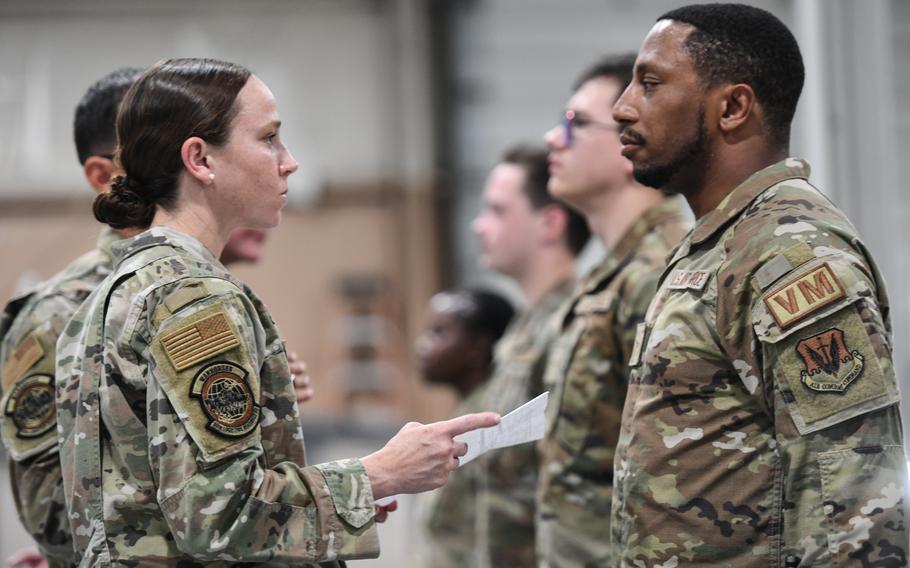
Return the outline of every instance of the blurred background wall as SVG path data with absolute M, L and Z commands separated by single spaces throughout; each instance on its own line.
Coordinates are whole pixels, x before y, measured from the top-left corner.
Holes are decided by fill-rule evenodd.
M 422 325 L 427 299 L 445 285 L 504 282 L 480 269 L 469 223 L 477 211 L 484 177 L 503 149 L 517 141 L 537 141 L 559 118 L 575 75 L 602 53 L 635 51 L 657 15 L 686 2 L 601 0 L 156 0 L 3 0 L 0 11 L 0 297 L 51 275 L 93 244 L 98 228 L 90 213 L 91 195 L 81 175 L 71 137 L 72 112 L 80 96 L 93 81 L 119 66 L 144 66 L 169 56 L 212 56 L 250 66 L 274 91 L 284 123 L 283 136 L 302 167 L 290 180 L 292 197 L 281 226 L 271 233 L 262 263 L 235 271 L 268 303 L 289 344 L 308 364 L 318 396 L 303 409 L 311 461 L 364 454 L 375 449 L 405 421 L 445 418 L 455 401 L 450 392 L 423 386 L 415 372 L 412 344 Z M 910 115 L 896 112 L 910 104 L 910 3 L 893 0 L 771 0 L 753 3 L 776 13 L 798 36 L 807 66 L 807 83 L 796 117 L 792 153 L 812 160 L 814 181 L 848 212 L 877 257 L 890 288 L 895 329 L 895 358 L 904 391 L 909 391 L 910 356 L 906 349 L 910 324 L 910 261 L 902 249 L 910 236 L 904 220 L 910 213 Z M 413 542 L 413 513 L 407 505 L 382 530 L 383 558 L 354 565 L 401 566 Z M 29 541 L 18 529 L 4 478 L 0 483 L 0 560 Z

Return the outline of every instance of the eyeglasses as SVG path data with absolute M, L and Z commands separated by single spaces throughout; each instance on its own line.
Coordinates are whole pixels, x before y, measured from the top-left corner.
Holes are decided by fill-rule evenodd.
M 576 133 L 576 129 L 583 129 L 589 127 L 599 128 L 618 132 L 619 126 L 614 123 L 608 123 L 596 121 L 585 117 L 580 117 L 576 115 L 575 111 L 567 110 L 561 121 L 561 125 L 564 135 L 564 144 L 567 148 L 572 146 Z

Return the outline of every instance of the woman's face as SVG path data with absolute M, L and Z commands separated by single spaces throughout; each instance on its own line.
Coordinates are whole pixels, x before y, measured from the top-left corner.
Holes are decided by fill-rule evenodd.
M 231 227 L 269 228 L 279 224 L 282 208 L 287 202 L 287 177 L 298 169 L 298 164 L 283 143 L 279 135 L 280 123 L 274 97 L 266 85 L 255 76 L 251 76 L 237 96 L 238 113 L 232 122 L 227 142 L 222 147 L 209 147 L 209 165 L 215 176 L 213 188 L 218 197 L 216 207 L 218 216 Z
M 474 348 L 461 320 L 452 311 L 440 310 L 433 307 L 427 327 L 418 339 L 416 348 L 420 369 L 426 380 L 430 383 L 456 385 L 467 375 L 469 366 L 467 362 L 471 357 Z

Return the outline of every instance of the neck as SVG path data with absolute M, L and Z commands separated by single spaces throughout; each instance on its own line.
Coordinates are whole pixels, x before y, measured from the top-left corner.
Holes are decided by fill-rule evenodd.
M 113 232 L 121 238 L 130 238 L 137 235 L 146 229 L 134 228 L 127 228 L 125 229 L 114 229 Z
M 472 368 L 467 376 L 461 377 L 455 387 L 461 399 L 465 399 L 478 387 L 488 379 L 488 369 L 479 368 Z
M 697 183 L 690 184 L 689 188 L 679 187 L 680 191 L 686 198 L 696 218 L 699 219 L 716 208 L 725 197 L 753 174 L 787 157 L 788 147 L 773 148 L 757 140 L 750 139 L 732 146 L 727 146 L 714 154 Z
M 622 238 L 639 218 L 647 211 L 658 204 L 664 199 L 664 195 L 659 191 L 630 182 L 626 185 L 614 190 L 600 192 L 595 202 L 586 205 L 583 209 L 592 232 L 600 238 L 608 251 L 613 250 Z
M 549 293 L 565 282 L 575 278 L 575 257 L 560 243 L 542 250 L 535 254 L 525 273 L 515 277 L 530 309 L 534 307 Z
M 206 200 L 205 188 L 195 185 L 187 185 L 179 188 L 179 199 L 176 207 L 171 211 L 158 207 L 152 222 L 151 227 L 161 226 L 173 228 L 198 240 L 218 259 L 223 249 L 233 228 L 220 221 L 213 208 Z

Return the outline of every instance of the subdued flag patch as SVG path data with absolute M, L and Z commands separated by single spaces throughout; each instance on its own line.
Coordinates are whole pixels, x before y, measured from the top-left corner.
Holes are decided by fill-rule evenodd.
M 162 346 L 175 368 L 179 371 L 233 348 L 240 344 L 224 313 L 219 312 L 171 332 L 162 339 Z
M 3 391 L 9 391 L 17 380 L 43 357 L 45 351 L 34 334 L 30 334 L 17 346 L 5 364 L 3 370 Z
M 779 326 L 783 329 L 828 305 L 846 296 L 845 290 L 828 263 L 823 263 L 805 274 L 789 280 L 779 287 L 763 297 L 763 301 Z

